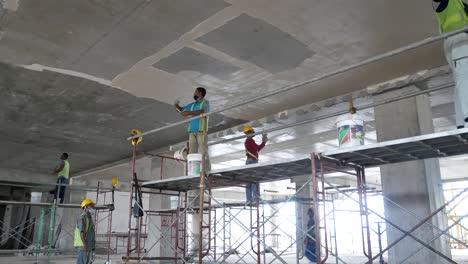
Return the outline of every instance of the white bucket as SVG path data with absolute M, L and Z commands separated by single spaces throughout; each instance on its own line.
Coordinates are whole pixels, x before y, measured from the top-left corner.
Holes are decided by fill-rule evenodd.
M 338 142 L 340 148 L 345 147 L 352 147 L 364 145 L 364 134 L 365 136 L 364 127 L 364 122 L 358 115 L 354 114 L 355 115 L 347 115 L 345 119 L 338 120 L 336 124 L 338 132 Z
M 188 176 L 200 176 L 201 172 L 202 156 L 202 154 L 194 153 L 196 154 L 190 154 L 187 156 L 188 170 Z
M 42 193 L 40 192 L 31 192 L 31 202 L 36 203 L 40 203 L 42 198 Z

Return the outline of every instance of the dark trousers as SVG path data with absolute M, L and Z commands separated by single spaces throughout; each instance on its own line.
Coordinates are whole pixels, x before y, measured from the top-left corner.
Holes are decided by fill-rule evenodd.
M 57 184 L 55 188 L 54 195 L 54 200 L 58 199 L 57 198 L 57 194 L 58 194 L 60 199 L 60 203 L 63 204 L 65 196 L 65 191 L 66 187 L 65 184 L 68 184 L 68 180 L 64 177 L 58 177 L 56 182 Z M 60 187 L 60 191 L 59 189 Z

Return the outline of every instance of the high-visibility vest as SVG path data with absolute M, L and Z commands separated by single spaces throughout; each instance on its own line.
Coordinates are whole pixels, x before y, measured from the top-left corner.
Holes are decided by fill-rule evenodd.
M 81 231 L 78 227 L 78 225 L 75 226 L 74 237 L 74 247 L 83 247 L 83 242 L 81 238 Z M 85 222 L 85 241 L 89 232 L 90 224 L 90 220 L 88 216 L 84 213 L 79 217 L 81 217 L 80 220 L 81 222 L 84 216 Z
M 205 118 L 200 118 L 200 119 L 192 121 L 191 123 L 194 122 L 198 122 L 198 132 L 202 132 L 206 129 L 207 131 L 207 127 L 205 127 Z M 196 103 L 192 103 L 190 110 L 191 111 L 196 111 L 204 109 L 205 100 L 202 100 L 200 104 L 199 105 L 198 109 L 195 109 L 195 107 Z M 190 125 L 189 123 L 188 131 L 190 132 Z M 208 116 L 207 119 L 206 117 L 207 121 L 208 121 Z
M 449 0 L 446 8 L 440 13 L 436 13 L 439 23 L 439 29 L 441 33 L 444 33 L 452 31 L 468 26 L 468 17 L 465 11 L 463 1 L 461 0 Z
M 62 170 L 58 172 L 57 176 L 60 177 L 65 177 L 67 179 L 69 178 L 69 174 L 70 166 L 69 162 L 66 160 L 64 160 L 64 166 Z

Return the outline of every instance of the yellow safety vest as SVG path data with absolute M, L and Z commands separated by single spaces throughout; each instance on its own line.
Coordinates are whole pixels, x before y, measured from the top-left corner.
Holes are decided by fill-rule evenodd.
M 444 33 L 452 31 L 468 26 L 468 17 L 465 11 L 464 6 L 462 0 L 449 0 L 448 4 L 444 11 L 440 12 L 441 13 L 436 13 L 439 23 L 439 29 L 441 33 Z
M 64 166 L 62 170 L 58 172 L 57 176 L 60 177 L 65 177 L 67 179 L 69 178 L 69 174 L 70 166 L 69 162 L 66 160 L 64 160 Z
M 205 123 L 205 118 L 201 118 L 197 120 L 194 120 L 189 123 L 188 132 L 193 132 L 195 131 L 191 131 L 193 127 L 191 126 L 195 126 L 197 132 L 202 132 L 206 130 L 208 130 L 208 128 Z M 195 107 L 196 104 L 197 106 L 197 103 L 192 103 L 190 109 L 190 111 L 196 111 L 204 109 L 205 100 L 202 100 L 198 106 L 199 107 Z M 208 121 L 208 117 L 206 117 L 207 122 Z M 191 117 L 195 117 L 194 115 Z M 198 128 L 197 126 L 198 124 Z
M 74 247 L 83 247 L 83 242 L 81 238 L 81 230 L 79 229 L 77 224 L 76 223 L 74 234 Z M 90 222 L 89 217 L 84 213 L 81 216 L 80 220 L 81 222 L 84 216 L 85 220 L 85 241 L 89 232 L 90 224 Z

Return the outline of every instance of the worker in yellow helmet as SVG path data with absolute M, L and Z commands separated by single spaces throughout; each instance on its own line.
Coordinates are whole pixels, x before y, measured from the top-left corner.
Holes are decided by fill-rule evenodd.
M 88 264 L 92 263 L 91 259 L 92 255 L 95 245 L 95 226 L 93 220 L 93 215 L 95 211 L 95 204 L 92 200 L 88 199 L 84 199 L 81 203 L 82 212 L 77 220 L 74 233 L 74 247 L 77 248 L 78 255 L 76 264 Z
M 246 165 L 258 163 L 259 157 L 259 153 L 265 146 L 268 140 L 266 133 L 262 135 L 262 142 L 259 146 L 253 138 L 253 134 L 256 134 L 252 126 L 244 126 L 244 134 L 249 135 L 246 139 L 244 144 L 245 148 L 246 156 Z M 246 194 L 247 202 L 252 202 L 252 196 L 254 201 L 259 198 L 259 188 L 258 184 L 254 183 L 248 183 L 246 186 Z
M 455 83 L 454 95 L 454 99 L 456 123 L 457 128 L 464 128 L 466 123 L 468 120 L 468 34 L 464 32 L 448 38 L 444 42 L 445 53 L 448 63 L 452 69 L 452 72 Z M 461 0 L 433 0 L 433 7 L 439 22 L 439 29 L 441 33 L 445 33 L 463 28 L 468 26 L 468 5 Z

